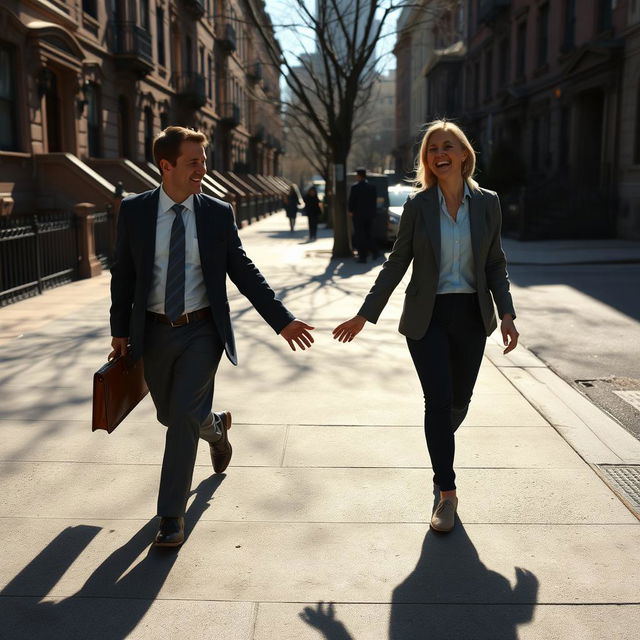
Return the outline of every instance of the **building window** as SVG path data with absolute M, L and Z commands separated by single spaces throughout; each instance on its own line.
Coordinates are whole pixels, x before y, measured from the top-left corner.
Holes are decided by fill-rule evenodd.
M 12 51 L 0 43 L 0 150 L 17 151 L 17 129 L 15 83 L 15 58 Z
M 565 0 L 564 15 L 563 51 L 571 51 L 575 46 L 575 35 L 576 13 L 576 4 L 575 0 Z
M 538 18 L 538 23 L 537 62 L 538 67 L 544 66 L 548 61 L 548 50 L 549 28 L 549 4 L 545 4 L 539 7 Z
M 127 99 L 124 95 L 120 95 L 118 99 L 118 119 L 119 141 L 119 149 L 120 157 L 130 159 L 132 158 L 130 140 L 131 142 L 130 129 L 129 104 Z
M 473 79 L 473 95 L 474 105 L 478 107 L 480 100 L 480 62 L 478 61 L 474 64 Z
M 612 0 L 598 0 L 598 32 L 602 32 L 608 30 L 612 28 Z
M 493 58 L 491 49 L 488 49 L 485 54 L 485 98 L 490 99 L 492 95 L 493 91 Z
M 636 96 L 636 107 L 635 130 L 635 139 L 633 159 L 633 164 L 640 164 L 640 83 L 639 83 Z
M 510 59 L 509 40 L 506 36 L 500 41 L 499 48 L 499 84 L 502 88 L 507 85 L 509 77 L 509 65 Z
M 158 62 L 159 66 L 166 66 L 165 55 L 165 42 L 164 19 L 164 10 L 157 6 L 156 13 L 157 48 Z
M 148 106 L 144 108 L 144 154 L 146 162 L 153 162 L 153 113 L 151 107 Z
M 213 61 L 211 55 L 208 55 L 207 62 L 207 92 L 209 100 L 213 100 Z
M 531 158 L 532 170 L 537 171 L 539 167 L 540 157 L 540 150 L 539 146 L 540 140 L 540 117 L 534 117 L 532 123 L 532 135 Z
M 101 157 L 101 117 L 100 108 L 99 89 L 95 83 L 87 83 L 85 90 L 85 94 L 87 101 L 87 119 L 88 141 L 88 153 L 89 157 Z
M 97 19 L 98 15 L 97 6 L 97 0 L 82 0 L 82 6 L 83 12 Z
M 169 125 L 169 117 L 167 112 L 163 110 L 160 114 L 160 120 L 161 130 L 162 130 L 166 129 Z
M 520 80 L 524 79 L 526 67 L 526 39 L 527 23 L 526 20 L 519 23 L 517 27 L 517 40 L 516 47 L 517 45 L 516 58 L 516 78 Z
M 185 41 L 185 63 L 184 68 L 187 73 L 191 73 L 193 70 L 193 47 L 192 40 L 190 36 L 186 36 Z
M 564 170 L 568 169 L 569 161 L 570 126 L 570 108 L 566 106 L 561 108 L 560 137 L 559 160 L 560 168 Z
M 150 32 L 149 2 L 149 0 L 141 0 L 139 5 L 140 7 L 140 26 L 148 32 Z

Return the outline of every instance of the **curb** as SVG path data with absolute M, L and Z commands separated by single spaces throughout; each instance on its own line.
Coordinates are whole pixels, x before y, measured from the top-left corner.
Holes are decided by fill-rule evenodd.
M 486 356 L 518 391 L 550 424 L 639 520 L 640 513 L 632 504 L 632 500 L 601 470 L 599 466 L 627 466 L 640 465 L 640 442 L 611 417 L 556 374 L 541 360 L 520 343 L 517 349 L 506 356 L 502 353 L 503 346 L 494 333 L 487 343 Z

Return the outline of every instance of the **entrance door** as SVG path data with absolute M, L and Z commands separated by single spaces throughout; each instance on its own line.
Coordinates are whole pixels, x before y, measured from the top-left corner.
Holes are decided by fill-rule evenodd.
M 47 87 L 45 95 L 45 109 L 48 152 L 58 152 L 63 151 L 62 138 L 62 130 L 60 98 L 57 75 L 47 68 Z
M 119 149 L 119 153 L 121 158 L 131 159 L 131 149 L 129 129 L 130 129 L 129 112 L 128 102 L 124 95 L 120 95 L 118 101 Z
M 587 185 L 593 188 L 601 185 L 603 123 L 604 107 L 604 95 L 601 89 L 593 89 L 583 93 L 578 97 L 577 106 L 577 130 L 581 134 L 576 136 L 576 158 L 577 178 L 579 184 Z

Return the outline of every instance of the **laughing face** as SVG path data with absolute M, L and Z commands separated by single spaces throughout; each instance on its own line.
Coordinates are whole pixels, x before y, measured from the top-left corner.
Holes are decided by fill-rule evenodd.
M 466 160 L 468 153 L 454 134 L 446 130 L 438 130 L 431 135 L 428 142 L 426 158 L 429 169 L 438 180 L 447 179 L 454 176 L 458 177 L 462 175 L 462 164 Z
M 180 203 L 192 194 L 200 193 L 202 189 L 201 185 L 203 177 L 206 173 L 206 156 L 204 148 L 200 143 L 192 141 L 183 141 L 180 146 L 180 151 L 174 167 L 168 160 L 163 160 L 161 164 L 163 171 L 163 184 L 166 192 L 174 201 Z

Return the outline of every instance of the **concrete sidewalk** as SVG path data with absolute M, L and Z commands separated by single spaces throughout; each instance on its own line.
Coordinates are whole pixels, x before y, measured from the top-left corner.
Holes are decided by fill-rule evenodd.
M 204 442 L 199 452 L 187 520 L 188 540 L 178 552 L 150 548 L 156 525 L 154 514 L 164 434 L 148 397 L 112 435 L 90 432 L 91 376 L 108 354 L 108 275 L 70 285 L 0 310 L 0 429 L 1 515 L 5 550 L 0 570 L 2 638 L 166 638 L 253 640 L 383 640 L 632 639 L 640 626 L 640 524 L 598 475 L 594 465 L 640 463 L 640 451 L 557 384 L 558 379 L 525 349 L 505 359 L 496 340 L 490 341 L 469 416 L 456 439 L 460 522 L 451 535 L 436 535 L 427 528 L 434 497 L 422 426 L 422 394 L 403 339 L 396 331 L 405 287 L 399 286 L 377 326 L 369 325 L 352 345 L 334 344 L 330 332 L 336 324 L 354 314 L 381 265 L 330 260 L 331 241 L 326 231 L 316 243 L 304 244 L 302 230 L 290 237 L 282 212 L 241 231 L 246 249 L 294 313 L 316 326 L 316 345 L 308 352 L 292 353 L 236 291 L 229 288 L 240 359 L 237 369 L 224 360 L 217 375 L 215 408 L 232 410 L 234 458 L 225 475 L 214 477 Z
M 527 265 L 548 266 L 593 264 L 640 263 L 640 241 L 617 239 L 596 239 L 519 241 L 504 237 L 503 244 L 511 265 Z

